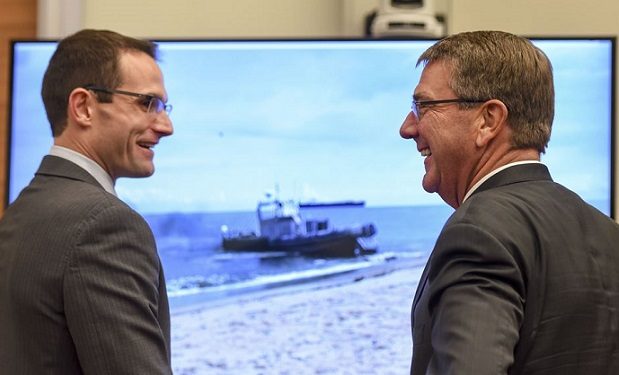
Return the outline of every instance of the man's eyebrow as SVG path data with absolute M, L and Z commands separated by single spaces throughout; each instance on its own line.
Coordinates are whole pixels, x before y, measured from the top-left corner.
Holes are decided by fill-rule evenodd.
M 152 100 L 153 99 L 157 99 L 161 101 L 165 104 L 167 104 L 168 100 L 166 97 L 165 99 L 161 96 L 159 96 L 159 95 L 152 92 L 148 92 L 150 93 L 145 93 L 142 95 L 144 95 L 148 97 Z
M 427 100 L 429 97 L 426 93 L 422 92 L 417 92 L 412 95 L 412 99 L 416 101 L 425 100 L 423 99 Z

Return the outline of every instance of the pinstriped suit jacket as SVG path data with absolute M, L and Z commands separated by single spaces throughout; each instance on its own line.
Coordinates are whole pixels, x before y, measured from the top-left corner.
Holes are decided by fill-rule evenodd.
M 108 193 L 84 170 L 69 161 L 53 156 L 46 156 L 31 183 L 5 212 L 0 222 L 0 374 L 170 374 L 170 328 L 168 303 L 163 272 L 152 233 L 144 219 L 116 197 Z
M 441 232 L 418 287 L 412 308 L 413 348 L 412 375 L 432 374 L 485 375 L 509 374 L 544 375 L 619 375 L 619 225 L 580 199 L 577 195 L 552 181 L 546 166 L 539 164 L 527 164 L 507 168 L 487 180 L 449 219 Z

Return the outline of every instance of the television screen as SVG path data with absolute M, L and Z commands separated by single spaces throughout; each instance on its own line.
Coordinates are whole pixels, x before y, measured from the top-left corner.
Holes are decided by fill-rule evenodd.
M 317 373 L 346 369 L 352 372 L 406 373 L 410 357 L 410 307 L 419 275 L 441 227 L 452 211 L 438 196 L 425 193 L 421 187 L 423 164 L 413 142 L 400 139 L 398 129 L 410 108 L 412 93 L 422 69 L 415 67 L 418 56 L 434 42 L 427 40 L 159 40 L 160 62 L 173 111 L 174 135 L 164 139 L 155 149 L 156 174 L 147 179 L 120 179 L 115 187 L 120 197 L 144 216 L 153 229 L 164 266 L 172 311 L 173 363 L 176 373 L 272 373 L 278 371 Z M 542 161 L 549 166 L 554 179 L 572 189 L 607 215 L 612 215 L 613 189 L 614 39 L 610 38 L 533 39 L 553 62 L 556 91 L 556 112 L 551 141 Z M 41 78 L 56 44 L 48 41 L 14 41 L 11 73 L 8 202 L 13 201 L 30 179 L 53 142 L 40 97 Z

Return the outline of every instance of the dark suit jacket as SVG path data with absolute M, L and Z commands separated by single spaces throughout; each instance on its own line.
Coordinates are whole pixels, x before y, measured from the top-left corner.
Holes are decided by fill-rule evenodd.
M 170 328 L 168 303 L 163 272 L 152 233 L 144 219 L 116 197 L 106 192 L 92 176 L 72 162 L 53 156 L 46 156 L 31 183 L 5 212 L 0 222 L 0 374 L 170 374 Z
M 619 225 L 580 199 L 576 194 L 553 182 L 545 166 L 537 163 L 509 167 L 487 180 L 447 221 L 436 243 L 417 290 L 412 310 L 413 354 L 411 374 L 473 374 L 586 375 L 619 374 Z

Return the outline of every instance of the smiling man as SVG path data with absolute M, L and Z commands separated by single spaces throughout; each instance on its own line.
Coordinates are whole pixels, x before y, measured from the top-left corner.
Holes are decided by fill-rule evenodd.
M 554 90 L 551 64 L 546 55 L 526 39 L 504 32 L 481 31 L 457 34 L 441 40 L 424 52 L 418 61 L 425 66 L 414 93 L 412 109 L 399 130 L 402 138 L 413 139 L 424 161 L 425 173 L 421 186 L 428 192 L 439 194 L 445 202 L 456 209 L 443 228 L 423 273 L 412 306 L 413 353 L 411 374 L 495 375 L 500 374 L 618 374 L 619 368 L 619 225 L 586 203 L 575 194 L 552 180 L 549 171 L 539 160 L 549 141 L 554 113 Z
M 113 185 L 119 177 L 147 177 L 154 173 L 154 145 L 173 132 L 162 74 L 155 60 L 157 47 L 149 42 L 126 37 L 110 31 L 83 30 L 60 41 L 43 78 L 42 95 L 54 140 L 50 153 L 43 160 L 32 181 L 6 211 L 0 223 L 0 369 L 8 374 L 170 374 L 170 324 L 165 279 L 152 232 L 142 217 L 116 197 Z

